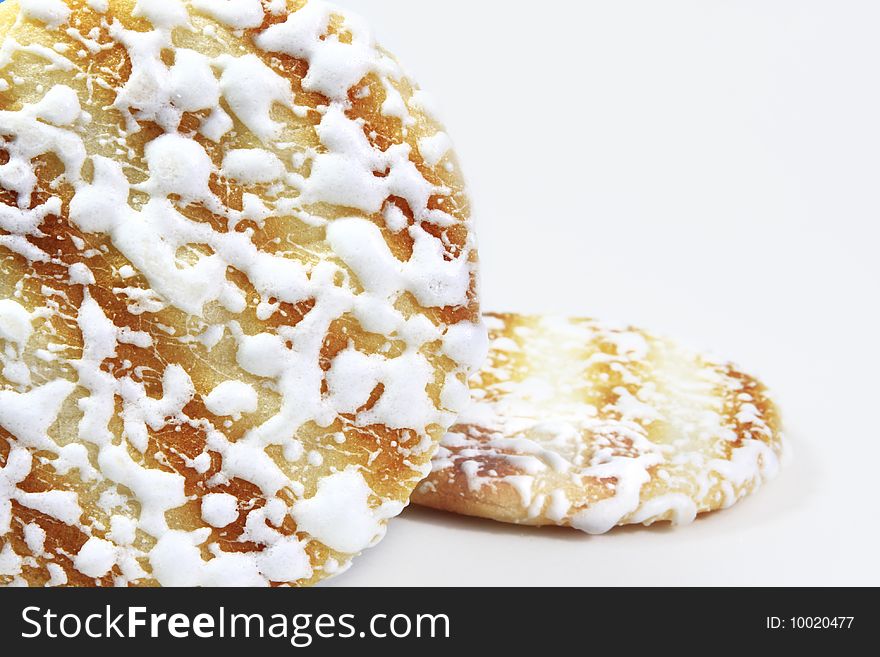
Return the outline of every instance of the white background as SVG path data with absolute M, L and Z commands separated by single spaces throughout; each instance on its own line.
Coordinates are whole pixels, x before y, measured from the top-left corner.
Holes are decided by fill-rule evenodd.
M 537 585 L 880 584 L 880 484 L 880 367 L 878 289 L 880 281 L 880 3 L 868 1 L 650 1 L 352 0 L 337 2 L 368 17 L 380 39 L 437 100 L 470 184 L 480 236 L 486 309 L 577 314 L 630 322 L 733 358 L 772 386 L 784 412 L 794 458 L 777 479 L 736 507 L 677 529 L 630 528 L 595 537 L 557 528 L 529 529 L 411 508 L 389 527 L 387 538 L 332 583 L 343 585 Z

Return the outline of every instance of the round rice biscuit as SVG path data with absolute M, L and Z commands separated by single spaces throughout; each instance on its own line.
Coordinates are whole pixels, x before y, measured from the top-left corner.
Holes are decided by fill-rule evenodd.
M 617 525 L 666 521 L 678 524 L 692 521 L 698 513 L 729 507 L 776 473 L 784 449 L 779 414 L 762 383 L 730 364 L 692 353 L 638 329 L 587 320 L 504 314 L 485 317 L 490 331 L 490 356 L 482 370 L 471 378 L 471 404 L 443 440 L 430 477 L 417 488 L 412 501 L 425 506 L 512 523 L 571 526 L 589 533 L 603 533 Z
M 402 509 L 466 398 L 466 377 L 479 358 L 481 327 L 475 292 L 476 259 L 464 186 L 447 137 L 430 113 L 424 95 L 375 41 L 363 21 L 318 1 L 200 0 L 6 0 L 0 11 L 0 585 L 308 585 L 344 569 L 352 557 L 381 538 L 386 522 Z

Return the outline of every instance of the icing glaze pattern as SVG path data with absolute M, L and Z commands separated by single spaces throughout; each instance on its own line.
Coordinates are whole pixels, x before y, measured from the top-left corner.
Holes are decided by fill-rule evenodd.
M 428 469 L 437 443 L 460 410 L 466 377 L 479 357 L 481 326 L 476 298 L 476 255 L 462 179 L 441 127 L 415 98 L 421 93 L 360 19 L 321 2 L 238 0 L 9 0 L 0 6 L 0 298 L 0 583 L 16 585 L 236 585 L 309 584 L 345 569 L 353 555 L 375 543 Z

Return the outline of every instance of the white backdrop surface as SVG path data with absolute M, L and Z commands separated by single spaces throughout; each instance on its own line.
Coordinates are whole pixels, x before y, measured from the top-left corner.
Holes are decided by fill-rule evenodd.
M 485 309 L 583 315 L 630 322 L 732 358 L 764 379 L 774 390 L 784 413 L 794 457 L 777 479 L 742 504 L 674 530 L 638 527 L 591 537 L 570 530 L 521 528 L 411 508 L 389 527 L 388 537 L 332 583 L 340 585 L 550 585 L 879 584 L 880 368 L 880 256 L 880 2 L 748 0 L 583 1 L 413 0 L 336 0 L 369 18 L 380 40 L 436 100 L 467 174 L 479 226 Z

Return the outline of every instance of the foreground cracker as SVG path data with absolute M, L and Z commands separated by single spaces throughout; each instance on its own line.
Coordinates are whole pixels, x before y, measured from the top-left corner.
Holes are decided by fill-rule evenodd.
M 778 413 L 761 383 L 730 365 L 686 352 L 674 344 L 638 330 L 588 320 L 510 315 L 487 315 L 491 341 L 489 362 L 471 380 L 472 402 L 445 438 L 433 464 L 433 473 L 415 492 L 412 500 L 421 505 L 513 523 L 572 526 L 590 533 L 602 533 L 619 524 L 691 521 L 699 513 L 730 506 L 776 473 L 783 446 Z
M 344 569 L 352 556 L 380 539 L 387 519 L 399 513 L 417 482 L 427 474 L 437 444 L 467 398 L 466 378 L 482 335 L 474 292 L 474 253 L 463 186 L 446 136 L 424 107 L 424 98 L 359 21 L 318 2 L 179 0 L 9 0 L 0 6 L 0 381 L 0 583 L 96 585 L 254 585 L 313 582 Z

